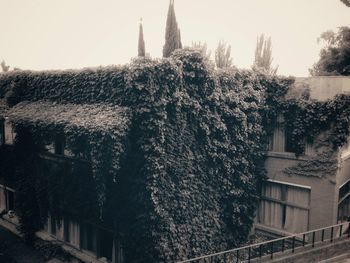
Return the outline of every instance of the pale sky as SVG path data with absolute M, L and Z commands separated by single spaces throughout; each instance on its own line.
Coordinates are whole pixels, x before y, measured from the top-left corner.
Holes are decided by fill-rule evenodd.
M 137 55 L 137 45 L 139 18 L 143 17 L 144 35 L 147 51 L 153 58 L 161 57 L 164 40 L 166 16 L 169 0 L 16 0 L 0 0 L 0 14 L 1 34 L 0 43 L 0 60 L 4 59 L 10 66 L 35 70 L 76 68 L 124 64 Z M 240 68 L 248 68 L 252 65 L 257 35 L 263 33 L 272 38 L 274 64 L 279 64 L 279 73 L 284 75 L 309 76 L 308 70 L 317 59 L 321 46 L 316 40 L 322 32 L 342 26 L 350 26 L 350 9 L 337 0 L 175 0 L 175 8 L 178 24 L 181 30 L 183 46 L 191 45 L 192 41 L 206 42 L 213 55 L 219 39 L 231 44 L 234 64 Z

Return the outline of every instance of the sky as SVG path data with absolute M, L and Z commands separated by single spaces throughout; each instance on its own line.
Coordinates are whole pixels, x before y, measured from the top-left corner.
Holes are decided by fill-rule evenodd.
M 132 57 L 137 56 L 138 31 L 140 18 L 142 17 L 146 50 L 153 58 L 161 58 L 164 41 L 166 18 L 169 0 L 15 0 L 0 0 L 0 22 L 1 26 L 0 43 L 0 60 L 5 60 L 8 65 L 22 69 L 41 70 L 79 68 L 129 63 Z M 195 41 L 206 42 L 213 55 L 219 41 L 224 40 L 230 45 L 233 62 L 238 68 L 249 68 L 253 62 L 257 36 L 262 33 L 272 38 L 273 65 L 279 65 L 278 74 L 301 77 L 309 75 L 308 69 L 317 61 L 322 45 L 317 43 L 317 39 L 325 30 L 334 30 L 340 26 L 350 26 L 350 9 L 338 0 L 175 0 L 175 8 L 177 20 L 181 32 L 183 46 L 190 46 Z

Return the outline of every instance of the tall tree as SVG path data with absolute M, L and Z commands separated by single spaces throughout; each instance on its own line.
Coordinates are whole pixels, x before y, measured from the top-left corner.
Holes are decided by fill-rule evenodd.
M 207 43 L 203 43 L 200 41 L 198 42 L 192 42 L 192 48 L 199 50 L 202 54 L 204 58 L 207 58 L 205 59 L 210 60 L 211 56 L 211 51 L 209 51 L 207 47 Z
M 181 32 L 179 28 L 178 31 L 178 48 L 181 49 L 182 49 L 181 34 Z
M 310 70 L 310 74 L 314 76 L 327 75 L 341 75 L 350 76 L 350 27 L 340 27 L 337 32 L 331 31 L 327 31 L 322 33 L 319 39 L 325 43 L 325 47 L 320 51 L 320 57 L 318 61 L 313 66 Z
M 273 74 L 273 75 L 277 73 L 278 66 L 275 68 L 272 67 L 272 60 L 273 62 L 272 53 L 272 47 L 271 38 L 265 39 L 265 38 L 264 34 L 261 34 L 257 39 L 257 43 L 255 51 L 255 57 L 253 67 L 264 71 L 268 73 L 269 74 Z
M 5 72 L 9 71 L 10 66 L 6 65 L 6 63 L 3 59 L 1 63 L 1 65 L 0 63 L 3 72 Z
M 339 0 L 342 2 L 347 6 L 350 7 L 350 0 Z
M 178 25 L 176 19 L 175 11 L 174 6 L 174 0 L 170 0 L 169 8 L 168 10 L 166 26 L 165 39 L 165 43 L 163 49 L 163 57 L 169 57 L 173 51 L 177 49 L 182 48 L 181 37 L 180 30 L 178 29 Z
M 139 31 L 138 48 L 138 56 L 141 57 L 145 57 L 146 53 L 145 55 L 145 43 L 143 35 L 143 30 L 142 19 L 140 19 Z
M 224 68 L 231 67 L 232 65 L 231 50 L 231 46 L 226 44 L 224 41 L 219 41 L 217 49 L 215 51 L 215 61 L 217 68 Z

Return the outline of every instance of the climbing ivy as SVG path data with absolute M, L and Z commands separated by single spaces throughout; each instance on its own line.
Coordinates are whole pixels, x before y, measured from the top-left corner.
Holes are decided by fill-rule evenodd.
M 0 75 L 0 97 L 6 98 L 17 130 L 16 149 L 18 166 L 17 170 L 20 218 L 24 232 L 33 233 L 38 227 L 28 218 L 43 218 L 47 211 L 56 214 L 78 211 L 82 216 L 91 215 L 101 223 L 108 223 L 122 236 L 127 262 L 163 262 L 174 261 L 234 247 L 245 241 L 249 233 L 258 203 L 261 184 L 265 178 L 264 163 L 269 139 L 272 135 L 278 114 L 284 114 L 286 128 L 292 137 L 297 155 L 302 154 L 306 142 L 310 142 L 324 130 L 332 131 L 329 139 L 335 148 L 341 146 L 347 138 L 349 123 L 349 98 L 345 95 L 328 102 L 316 102 L 305 97 L 297 99 L 287 99 L 286 95 L 294 79 L 267 75 L 258 71 L 226 69 L 218 71 L 207 65 L 200 52 L 184 49 L 173 53 L 172 57 L 160 60 L 140 58 L 125 66 L 71 71 L 49 72 L 14 72 Z M 63 133 L 72 151 L 78 153 L 88 148 L 88 160 L 78 169 L 80 161 L 54 166 L 40 157 L 42 141 L 51 141 L 55 133 Z M 104 119 L 108 128 L 94 129 L 94 125 L 75 123 L 73 116 L 77 106 L 93 108 L 96 115 L 105 111 L 112 113 L 121 107 L 128 113 L 128 121 L 109 126 L 108 120 L 114 121 L 114 116 Z M 42 114 L 33 118 L 23 113 L 25 104 L 29 107 L 49 105 L 48 109 L 58 107 L 69 110 L 59 118 L 41 118 Z M 68 178 L 74 178 L 73 187 L 67 187 Z
M 323 102 L 302 98 L 295 100 L 289 100 L 281 107 L 282 109 L 285 121 L 285 126 L 291 139 L 291 145 L 293 145 L 294 152 L 298 155 L 304 153 L 306 143 L 312 144 L 320 133 L 327 132 L 327 136 L 326 140 L 333 149 L 340 147 L 346 143 L 349 135 L 350 119 L 350 97 L 343 94 L 339 94 L 334 99 Z

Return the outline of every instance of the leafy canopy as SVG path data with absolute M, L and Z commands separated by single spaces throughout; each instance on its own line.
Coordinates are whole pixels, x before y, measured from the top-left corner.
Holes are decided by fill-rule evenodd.
M 231 46 L 226 44 L 224 41 L 219 41 L 217 49 L 215 51 L 215 61 L 217 68 L 228 68 L 232 66 L 231 50 Z
M 267 38 L 266 40 L 264 34 L 261 34 L 259 38 L 257 39 L 257 43 L 255 53 L 255 58 L 253 66 L 253 68 L 263 70 L 265 73 L 275 75 L 277 72 L 278 67 L 274 68 L 272 66 L 272 60 L 273 62 L 272 53 L 272 48 L 271 37 Z
M 339 75 L 350 76 L 350 28 L 345 26 L 339 28 L 337 32 L 331 31 L 327 31 L 321 34 L 319 41 L 323 41 L 325 43 L 325 47 L 320 51 L 320 57 L 318 62 L 316 62 L 310 70 L 310 74 L 314 76 L 331 75 Z

